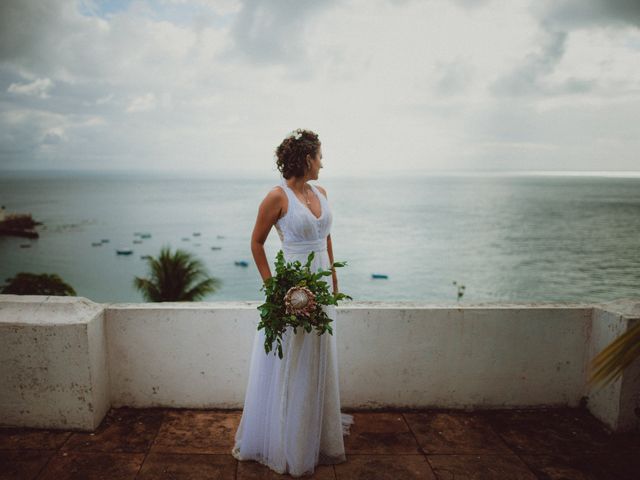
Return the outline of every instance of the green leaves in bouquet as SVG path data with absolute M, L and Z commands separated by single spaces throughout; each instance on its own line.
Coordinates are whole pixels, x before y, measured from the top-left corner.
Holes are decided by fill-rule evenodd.
M 282 335 L 288 326 L 292 326 L 294 333 L 297 333 L 297 328 L 303 328 L 308 334 L 315 328 L 319 336 L 327 332 L 334 334 L 331 325 L 331 320 L 321 306 L 337 305 L 339 301 L 353 298 L 343 293 L 332 294 L 329 290 L 329 284 L 321 278 L 332 275 L 331 269 L 311 272 L 311 264 L 315 255 L 314 251 L 310 252 L 304 265 L 299 261 L 285 262 L 283 250 L 279 250 L 276 256 L 275 269 L 275 275 L 265 281 L 260 290 L 264 290 L 266 301 L 256 309 L 260 311 L 261 320 L 258 325 L 258 330 L 265 328 L 265 353 L 271 353 L 275 341 L 278 357 L 283 359 L 282 346 Z M 284 299 L 287 292 L 292 286 L 305 286 L 315 294 L 316 308 L 309 317 L 287 314 Z M 337 268 L 346 266 L 347 262 L 334 262 L 331 266 Z

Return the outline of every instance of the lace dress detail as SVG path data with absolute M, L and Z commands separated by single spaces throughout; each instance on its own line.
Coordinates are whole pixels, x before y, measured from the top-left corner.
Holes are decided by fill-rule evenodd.
M 299 477 L 313 474 L 317 465 L 346 462 L 343 435 L 348 435 L 354 416 L 341 412 L 338 379 L 338 363 L 336 341 L 336 326 L 334 321 L 332 334 L 319 335 L 298 329 L 295 335 L 290 327 L 284 332 L 282 343 L 283 359 L 272 353 L 267 355 L 264 350 L 264 330 L 256 330 L 252 349 L 248 382 L 242 415 L 231 454 L 239 461 L 251 460 L 259 462 L 279 473 Z M 304 265 L 311 250 L 316 251 L 311 266 L 313 271 L 329 268 L 330 262 L 325 244 L 333 220 L 327 199 L 315 186 L 311 185 L 314 194 L 320 199 L 321 213 L 319 218 L 295 196 L 282 177 L 280 186 L 288 196 L 287 213 L 277 221 L 275 226 L 281 241 L 285 260 L 289 262 L 300 260 Z M 324 306 L 325 311 L 330 318 L 336 319 L 335 306 Z

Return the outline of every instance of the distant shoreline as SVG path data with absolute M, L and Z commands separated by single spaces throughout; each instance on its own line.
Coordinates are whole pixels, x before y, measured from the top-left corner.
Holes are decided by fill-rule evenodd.
M 0 181 L 11 179 L 54 178 L 93 178 L 97 177 L 108 178 L 138 178 L 143 177 L 159 179 L 166 179 L 231 180 L 235 179 L 252 180 L 271 180 L 280 176 L 279 172 L 252 173 L 246 172 L 181 171 L 133 170 L 124 171 L 114 170 L 0 170 Z M 379 179 L 429 177 L 571 177 L 606 178 L 640 178 L 640 171 L 550 171 L 538 170 L 488 171 L 423 170 L 419 171 L 402 170 L 404 171 L 380 172 L 346 173 L 338 176 L 329 174 L 322 175 L 318 181 L 338 179 L 362 178 Z

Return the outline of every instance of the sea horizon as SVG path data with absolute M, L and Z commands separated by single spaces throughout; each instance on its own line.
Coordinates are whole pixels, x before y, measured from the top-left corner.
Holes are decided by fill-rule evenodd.
M 595 177 L 618 178 L 640 178 L 640 170 L 635 171 L 625 170 L 422 170 L 409 169 L 403 170 L 372 172 L 348 172 L 339 174 L 322 172 L 318 181 L 324 178 L 332 179 L 337 178 L 393 178 L 407 176 L 432 176 L 506 177 L 528 176 L 559 177 Z M 248 178 L 262 179 L 267 178 L 280 177 L 280 172 L 275 169 L 271 171 L 249 172 L 233 170 L 185 170 L 131 169 L 10 169 L 0 170 L 0 178 L 42 177 L 95 176 L 115 176 L 124 175 L 172 177 L 214 179 L 222 177 L 231 179 Z
M 322 176 L 314 182 L 326 187 L 333 218 L 331 232 L 335 261 L 348 261 L 338 273 L 340 290 L 361 301 L 391 301 L 456 302 L 455 280 L 467 287 L 461 302 L 571 302 L 596 303 L 640 294 L 640 172 L 623 176 L 618 172 L 466 172 L 368 177 Z M 0 202 L 8 213 L 31 213 L 34 219 L 44 223 L 39 240 L 0 236 L 0 281 L 21 271 L 56 273 L 73 286 L 78 295 L 100 302 L 143 302 L 141 295 L 132 286 L 133 277 L 146 275 L 146 255 L 156 256 L 163 245 L 186 250 L 202 260 L 210 274 L 223 280 L 222 288 L 202 301 L 262 300 L 261 279 L 250 252 L 250 238 L 260 201 L 279 180 L 279 171 L 252 176 L 190 176 L 120 172 L 102 175 L 95 172 L 53 173 L 39 171 L 32 175 L 22 173 L 14 178 L 0 174 Z M 271 270 L 281 243 L 274 228 L 264 244 Z M 152 237 L 134 245 L 135 233 L 150 232 Z M 116 248 L 133 248 L 134 254 L 128 257 L 116 255 Z M 106 237 L 111 243 L 92 247 Z M 388 279 L 373 279 L 374 274 L 388 275 Z M 248 267 L 234 264 L 242 259 Z

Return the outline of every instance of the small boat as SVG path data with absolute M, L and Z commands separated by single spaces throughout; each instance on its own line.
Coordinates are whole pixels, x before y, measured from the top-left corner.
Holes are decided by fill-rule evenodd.
M 129 255 L 133 253 L 133 250 L 129 249 L 116 249 L 117 254 L 120 255 Z
M 31 244 L 20 244 L 20 248 L 30 248 L 31 246 Z
M 140 236 L 140 238 L 147 239 L 147 238 L 151 238 L 151 234 L 149 233 L 141 233 Z
M 384 274 L 374 274 L 376 273 L 372 274 L 372 278 L 376 278 L 387 279 L 388 277 L 388 275 Z
M 152 257 L 149 255 L 141 255 L 140 258 L 143 259 L 147 259 Z
M 136 239 L 137 240 L 133 240 L 134 245 L 135 244 L 139 244 L 143 243 L 142 240 Z
M 236 261 L 234 262 L 236 266 L 238 266 L 247 267 L 249 263 L 243 260 L 239 260 L 241 261 Z
M 100 242 L 92 242 L 91 245 L 94 246 L 100 246 L 104 243 Z
M 202 234 L 199 232 L 195 232 L 194 231 L 193 236 L 199 236 Z
M 184 237 L 183 236 L 182 241 L 190 241 L 190 238 L 188 237 Z
M 213 246 L 212 245 L 211 250 L 220 250 L 223 248 L 219 246 Z
M 101 242 L 104 243 L 108 243 L 111 241 L 108 239 L 102 239 Z
M 219 239 L 221 239 L 226 238 L 222 235 L 217 235 L 218 240 Z

